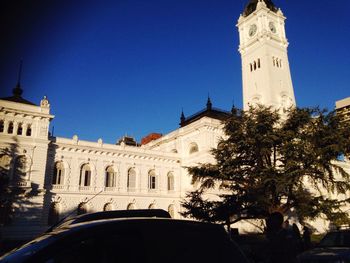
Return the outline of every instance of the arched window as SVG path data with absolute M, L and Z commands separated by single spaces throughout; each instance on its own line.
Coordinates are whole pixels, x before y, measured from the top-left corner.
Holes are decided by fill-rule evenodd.
M 17 129 L 17 135 L 22 135 L 23 131 L 23 128 L 21 123 L 19 123 Z
M 113 209 L 113 207 L 111 203 L 106 203 L 103 208 L 103 211 L 112 211 Z
M 107 167 L 107 168 L 105 172 L 105 186 L 108 187 L 115 187 L 115 174 L 114 169 L 111 166 Z
M 48 218 L 48 225 L 51 226 L 57 224 L 59 222 L 59 218 L 60 208 L 58 203 L 52 203 L 49 209 Z
M 64 166 L 62 162 L 58 162 L 55 164 L 54 171 L 52 180 L 52 184 L 55 185 L 59 185 L 63 184 L 64 168 Z
M 27 126 L 26 135 L 27 136 L 31 136 L 32 134 L 32 128 L 30 124 Z
M 198 145 L 195 143 L 191 143 L 189 149 L 189 153 L 191 154 L 195 153 L 199 151 L 198 149 Z
M 252 73 L 253 69 L 253 66 L 250 62 L 250 70 Z
M 9 122 L 7 132 L 8 134 L 12 134 L 13 132 L 14 127 L 13 122 Z
M 129 203 L 127 207 L 127 210 L 132 210 L 136 209 L 136 207 L 134 203 Z
M 258 68 L 262 67 L 261 66 L 260 57 L 258 60 Z
M 2 120 L 0 120 L 0 131 L 1 133 L 4 132 L 4 121 Z
M 91 184 L 91 169 L 89 165 L 88 164 L 84 164 L 81 168 L 80 179 L 79 185 L 82 186 L 90 186 Z
M 172 172 L 169 172 L 167 176 L 167 190 L 169 191 L 173 191 L 174 189 L 174 176 Z
M 175 218 L 175 207 L 172 203 L 171 205 L 169 205 L 168 209 L 169 215 L 170 213 L 171 218 Z
M 21 181 L 25 180 L 25 178 L 27 170 L 27 162 L 26 157 L 22 155 L 23 156 L 18 156 L 15 161 L 14 177 L 15 181 Z
M 157 187 L 156 174 L 154 170 L 150 170 L 152 171 L 149 171 L 148 175 L 149 181 L 149 189 L 152 190 L 156 189 Z
M 255 60 L 254 63 L 254 72 L 257 68 L 257 64 Z
M 128 171 L 127 184 L 127 188 L 130 189 L 135 189 L 136 187 L 136 173 L 135 169 L 131 168 Z
M 148 208 L 151 209 L 156 209 L 156 205 L 153 203 L 151 203 Z
M 276 66 L 276 60 L 274 56 L 273 59 L 273 66 Z
M 77 215 L 86 214 L 88 212 L 88 208 L 86 203 L 84 201 L 82 204 L 81 202 L 78 206 L 77 213 Z

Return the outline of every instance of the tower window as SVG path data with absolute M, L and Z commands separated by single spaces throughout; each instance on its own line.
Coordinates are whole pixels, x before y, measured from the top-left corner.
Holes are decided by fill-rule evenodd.
M 261 63 L 259 58 L 258 60 L 258 68 L 262 67 L 261 66 Z
M 254 62 L 254 70 L 258 69 L 257 68 L 257 64 L 255 60 Z
M 31 125 L 28 125 L 27 127 L 26 136 L 31 136 L 32 134 L 32 130 Z
M 8 128 L 7 132 L 9 133 L 7 134 L 12 134 L 13 132 L 14 127 L 13 122 L 9 122 Z
M 280 68 L 282 68 L 282 59 L 281 59 L 274 57 L 273 58 L 273 66 Z
M 0 120 L 0 132 L 2 133 L 4 130 L 4 121 L 2 120 Z
M 22 125 L 20 122 L 18 125 L 17 131 L 17 135 L 22 135 L 23 131 Z
M 252 72 L 253 71 L 253 67 L 251 63 L 250 64 L 250 71 Z

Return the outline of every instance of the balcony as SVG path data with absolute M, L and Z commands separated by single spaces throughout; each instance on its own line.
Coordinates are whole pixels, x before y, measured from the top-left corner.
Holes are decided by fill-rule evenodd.
M 52 190 L 64 190 L 65 186 L 64 185 L 60 185 L 58 184 L 56 185 L 52 185 Z
M 18 180 L 20 181 L 16 181 L 12 183 L 12 187 L 17 188 L 31 188 L 31 181 L 23 180 Z
M 107 192 L 112 192 L 116 191 L 116 187 L 105 187 L 104 191 L 105 190 Z
M 79 186 L 79 191 L 91 191 L 94 189 L 90 186 Z

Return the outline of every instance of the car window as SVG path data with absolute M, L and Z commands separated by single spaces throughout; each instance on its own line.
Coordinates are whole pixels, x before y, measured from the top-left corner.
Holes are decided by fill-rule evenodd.
M 168 226 L 165 228 L 160 227 L 152 229 L 147 229 L 153 231 L 145 231 L 145 237 L 147 241 L 146 248 L 148 258 L 157 263 L 165 262 L 169 263 L 188 262 L 214 263 L 233 262 L 246 262 L 239 249 L 230 242 L 225 232 L 218 231 L 218 229 L 191 227 L 180 228 Z
M 325 235 L 325 236 L 320 243 L 319 246 L 324 247 L 341 247 L 345 246 L 346 247 L 350 247 L 350 232 L 346 231 L 342 231 L 344 232 L 332 232 Z
M 101 233 L 83 233 L 83 235 L 76 237 L 67 237 L 58 244 L 47 250 L 34 260 L 32 262 L 59 263 L 66 263 L 99 262 L 103 263 L 116 262 L 130 263 L 143 262 L 144 257 L 142 236 L 134 231 L 122 231 L 117 233 L 99 232 Z

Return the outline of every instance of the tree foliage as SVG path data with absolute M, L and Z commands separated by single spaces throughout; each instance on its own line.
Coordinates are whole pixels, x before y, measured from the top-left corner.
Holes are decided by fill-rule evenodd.
M 224 123 L 225 138 L 221 138 L 217 149 L 213 149 L 212 153 L 217 161 L 214 165 L 209 163 L 187 168 L 192 177 L 193 183 L 199 183 L 198 189 L 187 194 L 187 198 L 183 202 L 184 210 L 183 215 L 205 221 L 228 223 L 233 223 L 242 219 L 255 218 L 265 218 L 271 213 L 277 211 L 284 213 L 294 211 L 298 216 L 300 220 L 313 219 L 323 215 L 333 222 L 342 221 L 348 217 L 341 209 L 349 200 L 343 197 L 350 189 L 349 174 L 338 159 L 345 154 L 349 154 L 350 144 L 350 128 L 348 123 L 340 121 L 339 117 L 333 112 L 329 112 L 315 108 L 294 108 L 282 114 L 268 107 L 258 106 L 245 111 L 233 108 L 230 116 Z M 218 192 L 218 198 L 213 200 L 208 193 Z

